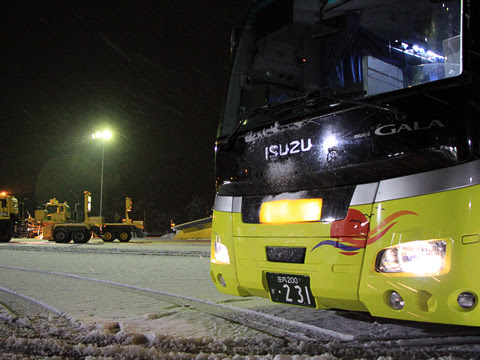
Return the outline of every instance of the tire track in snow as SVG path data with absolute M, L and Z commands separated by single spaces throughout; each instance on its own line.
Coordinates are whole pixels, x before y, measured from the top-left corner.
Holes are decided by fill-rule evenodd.
M 333 355 L 332 360 L 338 356 L 343 359 L 370 358 L 376 358 L 389 355 L 396 356 L 400 347 L 402 358 L 436 358 L 440 356 L 453 355 L 477 357 L 480 340 L 480 336 L 450 333 L 440 337 L 385 339 L 354 338 L 353 336 L 337 332 L 259 312 L 216 303 L 206 300 L 105 280 L 94 279 L 76 275 L 17 267 L 5 266 L 0 265 L 0 269 L 38 273 L 54 276 L 58 276 L 125 288 L 137 292 L 148 293 L 159 296 L 158 300 L 169 302 L 224 319 L 231 322 L 262 332 L 274 338 L 284 341 L 284 345 L 275 349 L 285 354 L 314 354 L 329 353 Z M 74 327 L 75 322 L 70 316 L 50 305 L 42 302 L 34 298 L 0 286 L 0 291 L 22 298 L 46 309 L 64 318 Z M 109 341 L 94 345 L 95 350 L 105 355 L 111 350 L 112 344 L 118 344 L 118 338 L 110 337 Z M 55 342 L 52 346 L 63 351 L 76 342 L 68 338 L 59 340 L 63 345 L 59 347 Z M 45 339 L 40 342 L 42 348 L 50 346 L 51 340 Z M 29 341 L 28 346 L 37 352 L 36 343 Z M 183 341 L 177 343 L 178 351 L 182 351 Z M 171 344 L 172 340 L 167 338 L 164 342 Z M 76 335 L 78 339 L 86 335 Z M 422 351 L 422 356 L 418 356 L 418 351 Z M 124 341 L 129 336 L 124 334 Z M 190 308 L 190 303 L 196 304 Z M 128 356 L 121 357 L 129 360 Z M 162 357 L 167 358 L 163 352 Z
M 60 316 L 63 316 L 69 320 L 73 319 L 68 315 L 52 306 L 40 301 L 39 300 L 24 294 L 8 289 L 4 287 L 0 286 L 0 291 L 2 291 L 21 298 L 37 305 L 51 312 Z
M 0 286 L 0 296 L 2 291 L 11 296 L 18 297 L 43 309 L 41 314 L 28 314 L 23 309 L 14 313 L 9 307 L 0 302 L 0 359 L 48 359 L 52 358 L 71 359 L 110 359 L 114 360 L 163 359 L 183 360 L 188 359 L 233 359 L 238 351 L 248 355 L 251 344 L 237 344 L 230 350 L 220 343 L 209 340 L 185 339 L 173 337 L 168 335 L 152 336 L 126 332 L 111 332 L 109 327 L 105 328 L 94 325 L 89 325 L 73 320 L 68 320 L 68 315 L 51 306 L 24 294 Z M 273 359 L 272 355 L 266 357 L 258 351 L 259 355 L 249 356 L 253 360 L 258 360 L 268 358 Z M 284 359 L 292 359 L 289 355 Z M 280 350 L 290 350 L 276 347 Z M 16 307 L 20 306 L 16 301 Z M 269 354 L 264 350 L 263 354 Z
M 240 308 L 229 305 L 217 303 L 210 301 L 163 291 L 135 286 L 112 281 L 90 278 L 77 275 L 24 268 L 7 266 L 0 265 L 1 269 L 30 272 L 70 278 L 115 286 L 162 296 L 171 299 L 175 299 L 197 304 L 197 310 L 201 311 L 250 328 L 290 341 L 293 339 L 301 341 L 330 340 L 350 341 L 354 340 L 354 336 L 328 329 L 321 328 L 316 326 L 299 322 L 252 310 Z
M 88 356 L 92 359 L 114 359 L 131 360 L 156 358 L 157 359 L 209 359 L 213 358 L 226 359 L 234 358 L 236 354 L 251 355 L 253 345 L 253 353 L 258 355 L 248 356 L 253 360 L 258 360 L 268 358 L 273 359 L 269 354 L 270 348 L 287 355 L 284 359 L 291 359 L 287 354 L 294 354 L 299 352 L 298 346 L 288 343 L 269 334 L 267 338 L 259 338 L 254 340 L 244 340 L 224 339 L 228 345 L 214 339 L 180 338 L 168 334 L 152 335 L 145 335 L 128 331 L 116 332 L 121 329 L 115 326 L 115 322 L 103 325 L 90 325 L 76 320 L 71 316 L 46 303 L 25 294 L 0 286 L 0 300 L 2 292 L 19 298 L 40 308 L 41 314 L 31 314 L 15 300 L 17 311 L 12 311 L 9 307 L 0 302 L 0 359 L 14 358 L 18 354 L 22 354 L 22 358 L 34 358 L 46 356 L 58 356 L 70 358 L 84 358 Z M 109 331 L 113 323 L 114 333 Z M 37 271 L 41 274 L 49 272 Z M 268 344 L 263 343 L 267 339 Z

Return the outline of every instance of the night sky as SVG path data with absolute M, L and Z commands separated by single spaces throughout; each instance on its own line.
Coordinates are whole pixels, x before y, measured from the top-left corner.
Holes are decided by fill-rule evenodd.
M 109 128 L 115 136 L 111 141 L 105 142 L 104 185 L 104 209 L 113 206 L 114 200 L 131 196 L 135 205 L 148 203 L 150 207 L 164 211 L 175 211 L 185 206 L 196 196 L 214 202 L 214 141 L 227 87 L 229 66 L 229 39 L 232 28 L 241 24 L 250 0 L 162 0 L 162 1 L 94 2 L 59 3 L 52 7 L 41 3 L 22 5 L 2 5 L 1 59 L 1 120 L 0 189 L 13 193 L 19 200 L 27 198 L 26 209 L 43 204 L 53 197 L 71 204 L 83 202 L 83 190 L 91 190 L 94 200 L 93 216 L 97 214 L 100 190 L 102 142 L 91 138 L 93 132 Z

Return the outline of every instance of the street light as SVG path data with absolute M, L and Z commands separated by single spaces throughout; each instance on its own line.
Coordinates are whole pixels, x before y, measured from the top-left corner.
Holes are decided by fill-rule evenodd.
M 101 179 L 100 200 L 100 211 L 99 215 L 101 218 L 102 214 L 103 192 L 104 161 L 104 158 L 105 140 L 111 139 L 112 135 L 111 131 L 107 130 L 102 131 L 104 132 L 97 132 L 94 134 L 92 134 L 92 138 L 95 139 L 102 139 L 102 158 L 101 175 Z

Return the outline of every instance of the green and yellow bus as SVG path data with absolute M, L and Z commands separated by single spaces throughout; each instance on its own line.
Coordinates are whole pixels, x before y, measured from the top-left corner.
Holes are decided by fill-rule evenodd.
M 212 229 L 211 277 L 219 291 L 229 294 L 270 298 L 274 302 L 323 309 L 367 311 L 374 316 L 419 321 L 480 326 L 480 190 L 480 101 L 478 84 L 479 50 L 478 36 L 479 3 L 468 0 L 257 0 L 249 8 L 243 27 L 232 31 L 231 49 L 234 58 L 229 86 L 216 143 L 216 174 L 217 188 Z

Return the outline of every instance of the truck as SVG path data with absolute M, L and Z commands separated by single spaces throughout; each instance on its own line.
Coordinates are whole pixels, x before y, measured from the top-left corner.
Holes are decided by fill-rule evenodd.
M 45 208 L 35 210 L 34 217 L 29 215 L 24 221 L 26 230 L 26 238 L 32 238 L 36 236 L 43 237 L 43 229 L 56 223 L 61 223 L 74 222 L 71 217 L 71 211 L 69 205 L 65 202 L 61 203 L 55 198 L 49 200 L 49 202 L 45 204 Z
M 18 230 L 19 224 L 19 217 L 18 200 L 12 195 L 10 195 L 5 192 L 1 192 L 0 195 L 0 242 L 9 242 L 12 238 L 16 236 Z
M 76 222 L 71 219 L 71 214 L 70 209 L 67 203 L 59 203 L 55 198 L 50 200 L 46 205 L 45 210 L 37 210 L 35 213 L 35 221 L 39 223 L 39 231 L 40 235 L 43 239 L 50 240 L 60 243 L 68 243 L 73 240 L 74 243 L 86 243 L 94 236 L 100 237 L 106 242 L 113 242 L 116 238 L 121 242 L 128 242 L 132 237 L 132 233 L 135 233 L 137 237 L 145 237 L 143 221 L 134 221 L 129 218 L 129 213 L 132 209 L 132 199 L 126 196 L 125 214 L 125 218 L 122 223 L 105 223 L 104 217 L 98 217 L 90 216 L 92 196 L 90 192 L 84 190 L 84 222 Z
M 94 233 L 101 237 L 101 230 L 100 226 L 90 219 L 89 214 L 91 211 L 91 193 L 87 191 L 84 191 L 84 222 L 73 222 L 69 221 L 69 208 L 65 203 L 61 204 L 55 201 L 48 203 L 45 212 L 47 212 L 47 219 L 42 225 L 42 239 L 53 240 L 58 243 L 68 243 L 73 240 L 74 243 L 87 243 L 91 238 L 93 233 Z M 52 212 L 48 215 L 48 211 L 56 208 L 56 212 Z M 38 214 L 36 211 L 36 219 Z
M 126 197 L 125 208 L 125 218 L 122 223 L 106 223 L 101 226 L 102 234 L 102 240 L 106 242 L 113 242 L 116 238 L 121 242 L 128 242 L 132 237 L 132 233 L 135 233 L 137 237 L 145 237 L 144 226 L 143 221 L 134 221 L 130 219 L 129 214 L 132 210 L 132 200 L 130 197 Z

